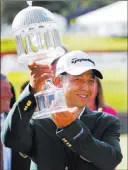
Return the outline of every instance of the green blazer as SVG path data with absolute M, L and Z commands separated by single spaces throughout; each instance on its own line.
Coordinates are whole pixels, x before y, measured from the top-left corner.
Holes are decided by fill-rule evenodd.
M 10 147 L 15 151 L 17 151 L 26 155 L 31 159 L 31 170 L 95 170 L 112 170 L 122 161 L 122 156 L 119 142 L 119 138 L 120 122 L 118 118 L 106 113 L 100 112 L 94 112 L 90 110 L 86 107 L 81 117 L 68 126 L 62 129 L 58 129 L 51 119 L 49 118 L 35 120 L 31 119 L 32 116 L 36 108 L 36 103 L 34 95 L 31 91 L 30 86 L 28 85 L 15 104 L 9 113 L 5 121 L 4 127 L 1 134 L 2 140 L 6 147 Z

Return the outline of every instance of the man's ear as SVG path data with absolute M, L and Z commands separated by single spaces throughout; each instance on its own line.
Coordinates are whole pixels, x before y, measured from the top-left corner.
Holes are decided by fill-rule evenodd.
M 63 86 L 62 81 L 60 76 L 55 76 L 52 80 L 54 85 L 59 88 L 62 88 Z

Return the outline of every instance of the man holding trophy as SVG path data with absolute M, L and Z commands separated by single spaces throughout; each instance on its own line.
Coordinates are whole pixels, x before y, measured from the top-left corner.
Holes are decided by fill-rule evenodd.
M 63 55 L 59 53 L 61 51 L 55 37 L 58 35 L 55 26 L 53 30 L 47 24 L 47 29 L 43 32 L 43 36 L 46 42 L 46 46 L 49 51 L 43 52 L 41 42 L 42 34 L 37 30 L 42 28 L 45 25 L 37 25 L 35 33 L 31 31 L 35 29 L 28 19 L 27 21 L 29 24 L 24 27 L 20 27 L 20 31 L 15 30 L 16 32 L 16 38 L 18 53 L 20 57 L 18 61 L 25 62 L 29 60 L 28 65 L 30 72 L 30 82 L 29 84 L 22 93 L 17 101 L 9 113 L 4 125 L 2 132 L 2 140 L 6 147 L 9 147 L 21 153 L 21 155 L 27 155 L 31 160 L 31 170 L 87 170 L 112 170 L 122 161 L 122 156 L 119 141 L 119 136 L 120 124 L 119 119 L 108 114 L 100 112 L 94 112 L 90 110 L 86 106 L 91 95 L 94 83 L 96 77 L 102 79 L 103 77 L 100 71 L 95 67 L 95 63 L 89 58 L 87 54 L 81 51 L 72 51 Z M 51 56 L 55 59 L 58 55 L 61 56 L 57 62 L 56 73 L 54 74 L 49 63 L 51 60 Z M 54 84 L 52 84 L 50 90 L 46 88 L 46 81 L 50 81 L 52 80 Z M 32 45 L 33 40 L 33 36 L 35 36 L 37 40 L 37 49 Z M 26 48 L 24 51 L 21 41 L 24 37 L 26 41 Z M 28 7 L 27 12 L 33 8 L 36 10 L 36 14 L 41 10 L 34 7 Z M 43 115 L 38 117 L 33 118 L 33 116 L 37 110 L 37 106 L 39 110 L 36 115 Z M 44 23 L 49 17 L 49 15 L 41 15 L 45 18 Z M 49 103 L 51 107 L 43 107 L 45 103 Z M 53 36 L 52 42 L 51 44 L 50 32 Z M 39 102 L 44 103 L 39 108 Z M 28 26 L 31 25 L 31 29 L 28 29 Z M 60 92 L 56 96 L 55 98 L 56 92 Z M 39 97 L 39 101 L 34 96 Z M 50 95 L 50 104 L 48 99 Z M 29 34 L 25 33 L 29 31 Z

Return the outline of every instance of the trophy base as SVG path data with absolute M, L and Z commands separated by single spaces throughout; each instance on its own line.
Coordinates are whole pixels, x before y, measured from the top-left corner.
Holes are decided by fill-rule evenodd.
M 77 108 L 72 107 L 74 108 L 69 108 L 65 106 L 58 106 L 60 107 L 55 107 L 48 109 L 49 108 L 45 108 L 40 111 L 35 112 L 32 117 L 32 119 L 39 119 L 52 118 L 52 114 L 58 114 L 64 112 L 62 113 L 67 112 L 71 112 L 75 111 L 73 110 Z

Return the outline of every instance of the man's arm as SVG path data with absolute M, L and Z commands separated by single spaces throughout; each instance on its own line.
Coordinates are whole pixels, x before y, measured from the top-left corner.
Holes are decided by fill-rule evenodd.
M 9 147 L 16 150 L 17 151 L 25 153 L 31 148 L 32 142 L 32 127 L 33 129 L 32 123 L 29 123 L 30 119 L 32 116 L 34 112 L 36 107 L 36 103 L 34 95 L 34 93 L 40 92 L 40 91 L 44 90 L 45 86 L 45 81 L 53 77 L 53 74 L 51 69 L 49 65 L 44 65 L 33 62 L 34 63 L 29 64 L 28 66 L 30 70 L 30 85 L 27 86 L 24 91 L 19 98 L 17 102 L 16 102 L 11 110 L 8 115 L 7 119 L 6 119 L 4 127 L 2 131 L 2 140 L 6 147 Z
M 78 119 L 68 126 L 61 130 L 59 130 L 58 129 L 57 134 L 62 140 L 66 145 L 74 151 L 78 153 L 82 159 L 89 161 L 94 164 L 97 168 L 104 170 L 112 170 L 121 162 L 122 158 L 122 156 L 119 143 L 119 136 L 120 122 L 118 118 L 115 118 L 111 123 L 104 133 L 101 141 L 92 136 L 88 128 Z
M 30 92 L 30 86 L 28 85 L 20 96 L 18 100 L 10 111 L 5 121 L 4 126 L 1 133 L 2 142 L 4 143 L 6 147 L 9 147 L 19 152 L 21 152 L 26 153 L 30 148 L 32 144 L 32 126 L 29 122 L 31 117 L 35 110 L 36 106 L 36 102 L 33 94 L 31 93 Z

